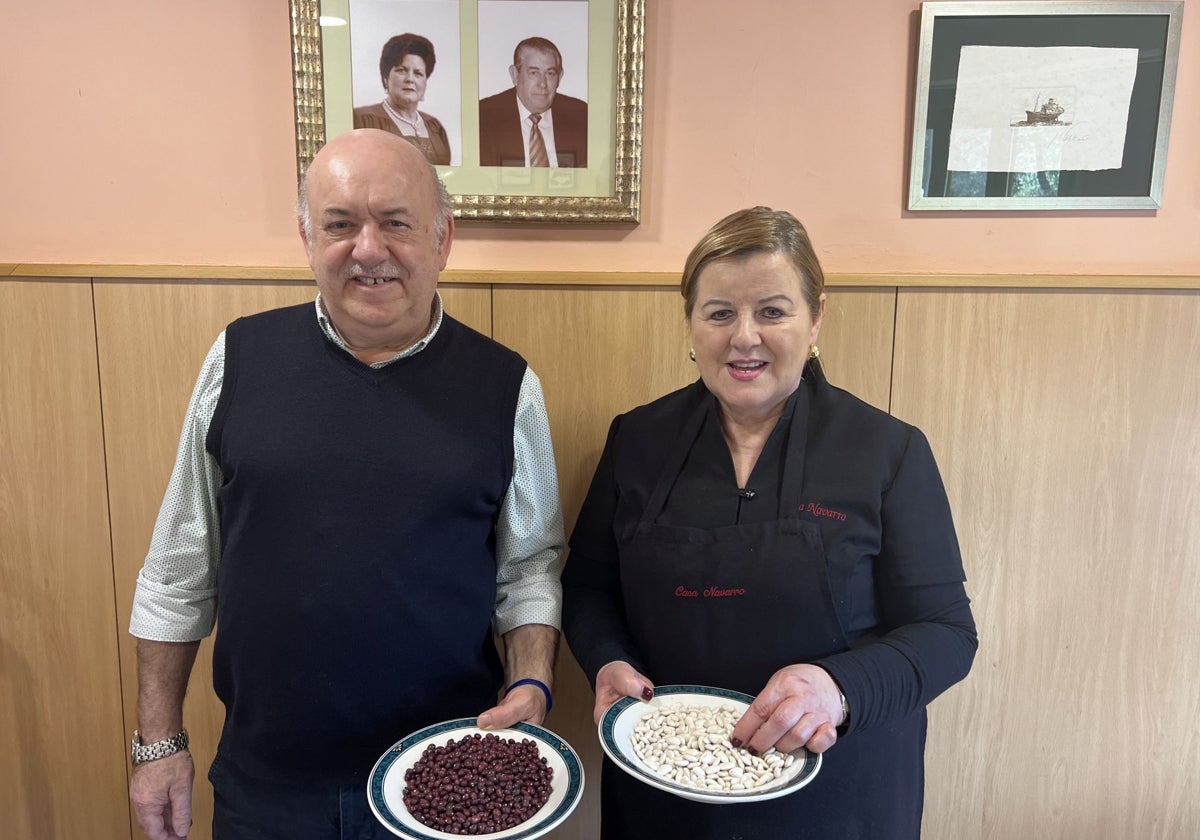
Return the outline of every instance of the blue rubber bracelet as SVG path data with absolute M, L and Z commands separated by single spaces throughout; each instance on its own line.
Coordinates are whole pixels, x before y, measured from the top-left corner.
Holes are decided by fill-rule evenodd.
M 548 714 L 552 707 L 552 697 L 550 689 L 547 685 L 539 680 L 531 678 L 527 678 L 514 681 L 505 691 L 505 697 L 513 689 L 522 685 L 533 685 L 541 689 L 545 696 L 547 705 L 546 710 Z

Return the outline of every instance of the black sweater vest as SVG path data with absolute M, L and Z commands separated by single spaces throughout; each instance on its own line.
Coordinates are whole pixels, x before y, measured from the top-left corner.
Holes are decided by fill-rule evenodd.
M 260 778 L 313 787 L 362 779 L 386 747 L 415 729 L 449 718 L 475 715 L 493 704 L 503 675 L 489 629 L 496 594 L 495 521 L 512 476 L 515 408 L 526 365 L 518 355 L 446 316 L 437 335 L 425 350 L 381 368 L 371 369 L 331 343 L 321 332 L 311 303 L 238 319 L 227 328 L 224 382 L 206 444 L 224 474 L 219 494 L 222 552 L 218 573 L 217 635 L 213 663 L 215 688 L 227 711 L 219 752 L 243 771 Z

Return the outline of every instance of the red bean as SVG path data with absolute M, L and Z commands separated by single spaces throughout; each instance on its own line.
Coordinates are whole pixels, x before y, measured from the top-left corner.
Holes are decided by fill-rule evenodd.
M 465 835 L 487 834 L 508 829 L 531 818 L 548 800 L 551 790 L 552 769 L 538 751 L 536 743 L 529 739 L 519 741 L 488 735 L 472 734 L 457 741 L 449 740 L 445 746 L 429 745 L 414 765 L 405 772 L 404 802 L 410 813 L 424 825 L 454 834 Z

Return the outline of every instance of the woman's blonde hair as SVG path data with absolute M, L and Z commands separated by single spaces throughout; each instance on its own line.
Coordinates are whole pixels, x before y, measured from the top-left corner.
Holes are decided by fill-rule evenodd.
M 759 206 L 734 212 L 713 225 L 690 252 L 685 264 L 680 289 L 685 302 L 685 315 L 690 319 L 696 300 L 696 280 L 703 268 L 713 261 L 738 258 L 757 253 L 780 253 L 786 256 L 800 274 L 803 296 L 813 318 L 818 318 L 820 311 L 820 298 L 824 288 L 824 275 L 808 234 L 803 225 L 789 212 Z

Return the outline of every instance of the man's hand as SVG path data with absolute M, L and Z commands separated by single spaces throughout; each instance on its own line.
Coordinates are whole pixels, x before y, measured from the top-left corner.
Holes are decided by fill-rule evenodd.
M 503 635 L 506 685 L 510 686 L 523 679 L 536 679 L 553 690 L 553 672 L 560 633 L 555 627 L 535 623 L 518 626 Z M 547 696 L 537 685 L 522 684 L 513 687 L 496 706 L 481 713 L 476 720 L 480 729 L 499 729 L 511 727 L 516 722 L 523 721 L 539 725 L 543 722 L 548 712 Z
M 542 724 L 547 713 L 545 694 L 536 685 L 521 685 L 512 689 L 498 705 L 480 714 L 476 722 L 480 729 L 488 730 L 508 728 L 518 721 L 522 721 L 538 725 Z
M 142 764 L 133 769 L 130 787 L 130 800 L 138 823 L 151 840 L 176 840 L 187 837 L 191 824 L 191 797 L 195 771 L 191 752 L 184 750 L 171 756 Z

